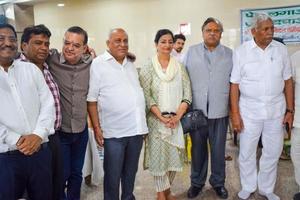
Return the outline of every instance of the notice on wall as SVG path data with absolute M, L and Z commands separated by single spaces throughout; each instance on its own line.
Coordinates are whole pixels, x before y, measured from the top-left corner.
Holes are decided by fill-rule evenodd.
M 181 34 L 186 35 L 191 35 L 191 23 L 181 23 L 179 27 L 181 29 L 179 30 Z
M 295 6 L 279 7 L 274 8 L 252 9 L 245 9 L 241 10 L 241 43 L 252 39 L 251 30 L 251 23 L 255 13 L 265 13 L 269 15 L 272 19 L 274 23 L 275 30 L 274 37 L 282 38 L 285 43 L 300 43 L 300 5 Z

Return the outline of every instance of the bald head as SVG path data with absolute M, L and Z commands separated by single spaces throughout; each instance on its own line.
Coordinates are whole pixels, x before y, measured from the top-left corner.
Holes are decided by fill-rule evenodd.
M 122 64 L 124 59 L 128 53 L 128 38 L 127 34 L 125 30 L 121 28 L 117 28 L 113 29 L 109 32 L 108 39 L 106 42 L 108 49 L 108 50 L 113 57 L 121 64 Z
M 122 32 L 126 34 L 127 35 L 126 31 L 124 29 L 120 28 L 114 28 L 110 30 L 108 34 L 108 39 L 106 40 L 110 40 L 112 35 L 115 33 Z

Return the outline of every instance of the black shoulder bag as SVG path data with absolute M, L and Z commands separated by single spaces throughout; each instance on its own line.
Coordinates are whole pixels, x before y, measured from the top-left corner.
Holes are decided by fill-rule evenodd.
M 207 117 L 203 114 L 202 110 L 196 109 L 192 110 L 191 110 L 184 114 L 182 118 L 181 117 L 181 122 L 184 134 L 188 133 L 192 131 L 198 130 L 200 127 L 205 126 L 208 124 Z

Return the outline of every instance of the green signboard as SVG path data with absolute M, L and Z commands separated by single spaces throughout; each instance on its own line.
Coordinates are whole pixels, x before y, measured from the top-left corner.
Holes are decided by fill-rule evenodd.
M 300 43 L 300 5 L 296 6 L 279 7 L 273 8 L 251 9 L 245 9 L 241 10 L 241 42 L 247 41 L 252 39 L 251 31 L 250 28 L 252 19 L 255 13 L 259 13 L 260 12 L 268 14 L 272 19 L 274 23 L 275 29 L 275 37 L 282 38 L 285 43 Z

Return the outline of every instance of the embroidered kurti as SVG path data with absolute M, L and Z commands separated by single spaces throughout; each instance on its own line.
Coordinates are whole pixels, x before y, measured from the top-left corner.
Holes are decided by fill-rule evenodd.
M 168 171 L 182 171 L 183 163 L 183 159 L 184 149 L 181 149 L 169 143 L 162 139 L 162 134 L 157 130 L 161 123 L 157 117 L 150 111 L 151 106 L 157 105 L 159 109 L 161 104 L 159 101 L 160 88 L 162 84 L 162 80 L 158 76 L 153 66 L 152 62 L 143 67 L 140 72 L 140 78 L 141 86 L 143 87 L 146 100 L 147 114 L 147 119 L 149 131 L 148 135 L 145 139 L 145 147 L 144 168 L 149 169 L 150 173 L 154 176 L 160 176 L 164 175 Z M 173 101 L 180 101 L 185 100 L 191 103 L 191 95 L 190 80 L 186 71 L 184 67 L 180 64 L 181 70 L 182 90 L 182 99 L 178 99 Z

